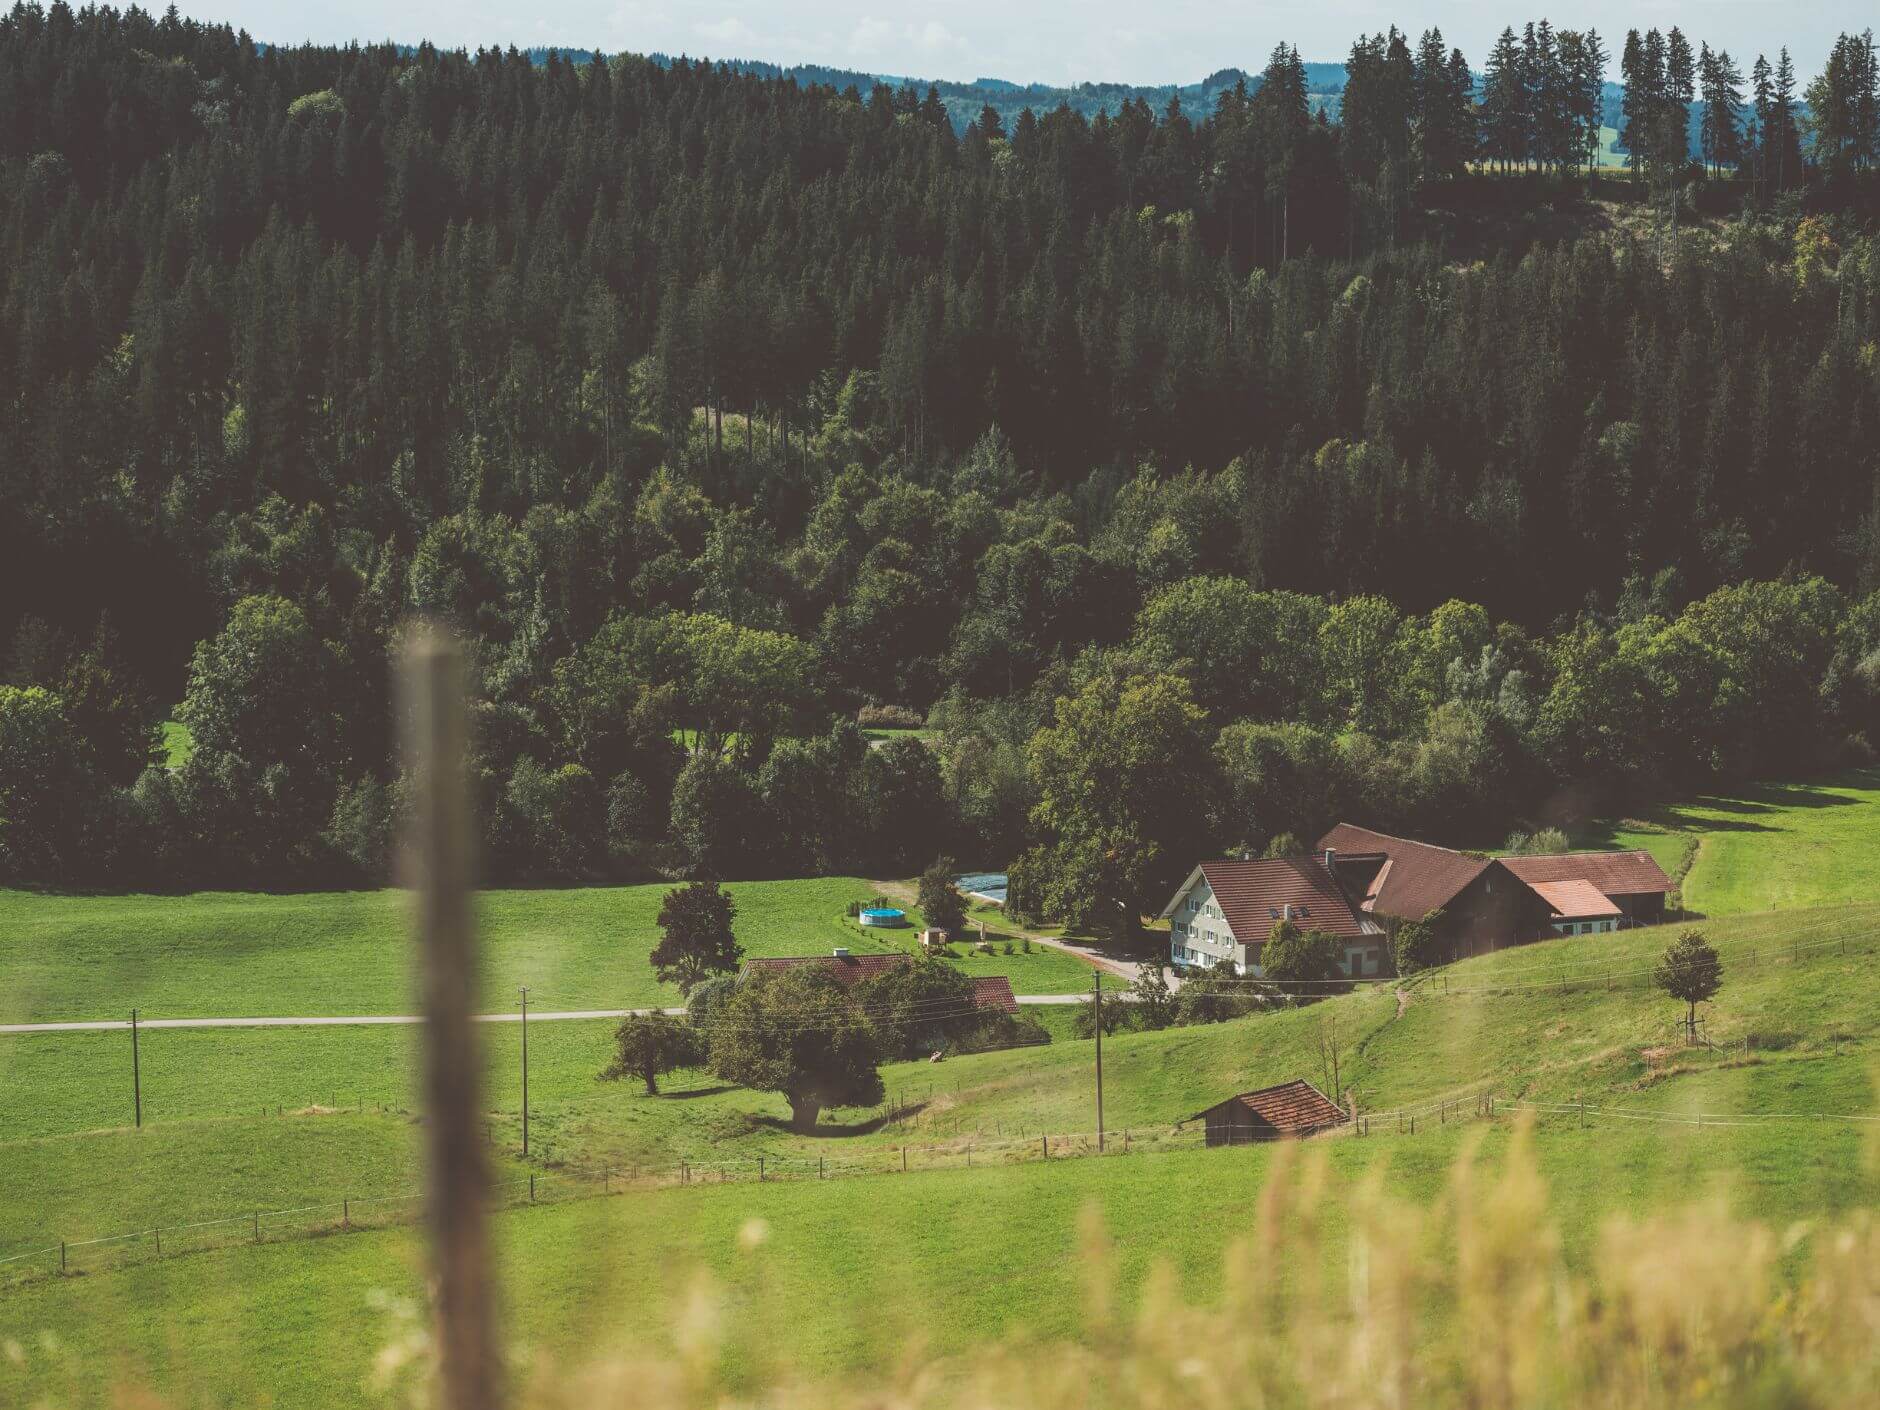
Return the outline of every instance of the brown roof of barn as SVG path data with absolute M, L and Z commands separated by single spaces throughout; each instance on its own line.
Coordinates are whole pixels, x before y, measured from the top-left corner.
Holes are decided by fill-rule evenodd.
M 1385 854 L 1389 858 L 1371 880 L 1362 909 L 1415 921 L 1444 907 L 1493 863 L 1450 849 L 1395 837 L 1341 822 L 1318 840 L 1319 854 L 1329 849 L 1339 854 Z
M 1189 1119 L 1198 1119 L 1227 1106 L 1239 1106 L 1263 1123 L 1283 1132 L 1311 1131 L 1347 1121 L 1347 1113 L 1305 1079 L 1296 1079 L 1288 1083 L 1239 1094 L 1220 1102 Z
M 1198 866 L 1236 940 L 1243 945 L 1263 945 L 1275 922 L 1290 908 L 1292 917 L 1301 930 L 1316 930 L 1332 935 L 1349 937 L 1375 933 L 1375 925 L 1368 926 L 1318 857 L 1290 858 L 1208 861 Z M 1173 900 L 1165 914 L 1173 913 Z
M 745 970 L 758 969 L 782 972 L 806 965 L 823 967 L 845 987 L 853 987 L 863 981 L 914 962 L 914 957 L 904 953 L 831 955 L 750 958 L 746 961 Z M 971 978 L 973 1002 L 976 1008 L 1016 1013 L 1020 1009 L 1007 976 L 999 975 Z
M 1553 914 L 1564 919 L 1604 918 L 1620 915 L 1621 909 L 1590 882 L 1578 878 L 1566 881 L 1529 883 L 1530 887 L 1550 908 Z
M 1671 889 L 1671 881 L 1647 850 L 1501 857 L 1499 861 L 1528 885 L 1583 879 L 1608 897 L 1665 892 Z
M 1019 1011 L 1019 1006 L 1007 976 L 997 975 L 973 978 L 972 982 L 975 1007 L 982 1009 L 992 1009 L 1015 1014 Z

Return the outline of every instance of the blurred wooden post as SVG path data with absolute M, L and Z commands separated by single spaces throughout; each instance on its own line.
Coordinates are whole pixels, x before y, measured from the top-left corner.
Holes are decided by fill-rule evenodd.
M 421 628 L 406 649 L 402 666 L 402 703 L 410 732 L 408 762 L 419 784 L 407 859 L 414 890 L 423 989 L 428 1190 L 442 1403 L 449 1410 L 492 1410 L 501 1400 L 498 1358 L 490 1301 L 484 1205 L 487 1191 L 482 1145 L 475 1140 L 481 1071 L 473 1019 L 475 960 L 471 910 L 470 816 L 463 767 L 466 750 L 466 678 L 461 645 L 438 628 Z

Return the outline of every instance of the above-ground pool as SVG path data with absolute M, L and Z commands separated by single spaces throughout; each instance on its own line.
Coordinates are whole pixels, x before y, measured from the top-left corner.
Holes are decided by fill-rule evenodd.
M 970 896 L 1004 905 L 1007 893 L 1007 875 L 1002 873 L 977 873 L 963 875 L 957 878 L 955 884 L 960 891 Z
M 904 927 L 908 924 L 904 910 L 895 908 L 883 907 L 862 908 L 858 918 L 861 926 L 876 928 L 897 928 Z

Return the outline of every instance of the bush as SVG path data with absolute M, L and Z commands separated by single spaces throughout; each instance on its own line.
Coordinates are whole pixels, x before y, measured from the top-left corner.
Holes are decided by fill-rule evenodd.
M 958 1036 L 947 1048 L 948 1055 L 955 1055 L 996 1050 L 1020 1046 L 1039 1046 L 1051 1043 L 1051 1034 L 1034 1016 L 1022 1013 L 1018 1015 L 993 1011 L 985 1014 Z
M 889 729 L 916 729 L 925 726 L 925 716 L 910 707 L 892 704 L 870 704 L 862 706 L 857 715 L 857 725 L 864 729 L 874 728 Z
M 1262 987 L 1209 972 L 1187 974 L 1174 1000 L 1176 1026 L 1191 1026 L 1232 1020 L 1263 1012 L 1274 1005 L 1272 992 Z
M 1451 958 L 1447 946 L 1440 942 L 1436 932 L 1438 913 L 1432 912 L 1422 920 L 1403 924 L 1392 938 L 1392 954 L 1397 974 L 1406 976 L 1446 962 Z

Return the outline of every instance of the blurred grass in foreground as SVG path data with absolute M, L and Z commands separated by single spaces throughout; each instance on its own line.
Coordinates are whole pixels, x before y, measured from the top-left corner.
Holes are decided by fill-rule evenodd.
M 1008 1336 L 967 1357 L 936 1361 L 924 1353 L 917 1326 L 881 1330 L 905 1346 L 894 1373 L 867 1386 L 803 1380 L 791 1372 L 790 1300 L 755 1296 L 734 1316 L 723 1287 L 702 1276 L 670 1293 L 677 1356 L 601 1355 L 585 1366 L 539 1360 L 519 1367 L 517 1403 L 540 1407 L 710 1405 L 972 1407 L 1170 1406 L 1263 1407 L 1460 1406 L 1585 1407 L 1872 1407 L 1880 1381 L 1880 1224 L 1869 1209 L 1837 1221 L 1801 1221 L 1780 1229 L 1731 1217 L 1719 1200 L 1640 1220 L 1612 1219 L 1601 1232 L 1590 1268 L 1570 1271 L 1526 1129 L 1492 1174 L 1465 1148 L 1440 1199 L 1416 1205 L 1394 1196 L 1379 1177 L 1346 1195 L 1351 1237 L 1335 1246 L 1325 1238 L 1326 1151 L 1284 1146 L 1263 1189 L 1249 1194 L 1248 1231 L 1227 1244 L 1222 1298 L 1214 1307 L 1189 1303 L 1168 1266 L 1152 1274 L 1132 1315 L 1116 1304 L 1110 1240 L 1094 1208 L 1082 1220 L 1083 1317 L 1075 1340 L 1042 1343 Z M 390 1403 L 425 1404 L 432 1378 L 422 1316 L 410 1305 L 376 1367 L 377 1386 Z M 740 1234 L 746 1277 L 762 1293 L 769 1229 L 753 1218 Z

